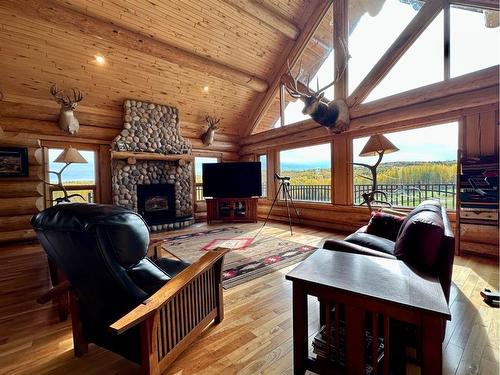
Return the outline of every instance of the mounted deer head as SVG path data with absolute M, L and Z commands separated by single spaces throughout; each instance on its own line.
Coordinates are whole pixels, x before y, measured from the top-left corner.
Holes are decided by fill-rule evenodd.
M 205 120 L 207 121 L 208 127 L 207 131 L 203 134 L 201 138 L 204 145 L 209 146 L 213 143 L 215 134 L 215 132 L 218 128 L 217 124 L 220 122 L 220 119 L 214 117 L 206 116 Z
M 319 86 L 319 80 L 317 80 L 317 90 L 315 91 L 309 88 L 309 76 L 306 84 L 299 81 L 300 77 L 303 73 L 302 62 L 300 62 L 299 70 L 296 76 L 293 75 L 288 60 L 288 73 L 282 77 L 282 81 L 288 93 L 294 98 L 302 100 L 304 104 L 303 113 L 310 116 L 316 122 L 328 128 L 334 133 L 340 133 L 348 129 L 350 120 L 349 109 L 344 99 L 338 99 L 330 101 L 324 98 L 324 94 L 325 90 L 334 85 L 342 76 L 346 70 L 349 57 L 345 44 L 341 42 L 345 56 L 343 65 L 340 67 L 336 66 L 336 75 L 332 82 L 321 88 Z
M 54 98 L 57 103 L 61 106 L 60 110 L 59 119 L 58 123 L 60 128 L 70 134 L 76 134 L 79 129 L 79 120 L 75 117 L 74 112 L 79 102 L 83 99 L 83 95 L 80 90 L 76 88 L 72 88 L 71 91 L 72 91 L 71 95 L 65 95 L 64 90 L 57 90 L 56 84 L 53 84 L 50 89 L 50 93 Z

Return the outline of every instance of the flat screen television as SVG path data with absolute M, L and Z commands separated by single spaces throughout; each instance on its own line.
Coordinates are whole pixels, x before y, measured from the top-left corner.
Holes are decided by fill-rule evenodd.
M 235 162 L 233 163 L 211 163 L 202 165 L 203 193 L 204 197 L 225 198 L 237 198 L 258 196 L 262 196 L 261 171 L 261 162 Z

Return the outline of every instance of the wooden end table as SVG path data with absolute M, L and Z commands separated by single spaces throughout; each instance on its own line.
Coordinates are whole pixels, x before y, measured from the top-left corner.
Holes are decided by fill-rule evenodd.
M 416 326 L 420 363 L 423 375 L 442 374 L 442 340 L 446 321 L 452 318 L 438 278 L 420 275 L 401 261 L 370 256 L 319 249 L 286 275 L 286 279 L 291 280 L 293 284 L 293 331 L 294 353 L 294 374 L 303 374 L 307 369 L 319 373 L 342 373 L 356 375 L 365 374 L 366 368 L 365 355 L 367 318 L 372 317 L 371 364 L 374 374 L 389 374 L 390 356 L 389 328 L 392 318 Z M 307 295 L 316 296 L 320 301 L 320 325 L 324 324 L 326 356 L 310 355 L 308 343 L 308 324 Z M 383 338 L 383 356 L 379 355 L 379 337 Z M 379 322 L 383 322 L 383 328 L 379 329 Z M 342 310 L 343 318 L 339 318 Z

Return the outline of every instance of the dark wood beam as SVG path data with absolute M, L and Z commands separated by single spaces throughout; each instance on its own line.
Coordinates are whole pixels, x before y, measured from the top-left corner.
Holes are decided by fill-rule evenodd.
M 496 10 L 500 10 L 500 2 L 497 0 L 451 0 L 450 3 L 456 5 L 475 7 L 485 9 Z
M 55 24 L 59 27 L 66 28 L 71 31 L 85 34 L 86 36 L 111 42 L 124 47 L 132 49 L 186 68 L 206 73 L 215 77 L 244 86 L 258 92 L 265 92 L 268 88 L 268 83 L 263 79 L 243 71 L 208 58 L 154 39 L 149 36 L 114 25 L 107 21 L 91 17 L 68 8 L 51 0 L 6 0 L 10 8 L 23 14 Z
M 411 46 L 418 38 L 435 17 L 443 8 L 444 4 L 444 0 L 428 0 L 413 19 L 384 54 L 375 65 L 363 80 L 347 99 L 348 107 L 355 107 L 361 103 L 388 73 L 401 57 Z

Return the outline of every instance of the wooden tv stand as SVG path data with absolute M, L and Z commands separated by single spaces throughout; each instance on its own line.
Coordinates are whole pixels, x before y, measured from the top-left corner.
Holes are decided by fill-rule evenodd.
M 235 222 L 257 222 L 257 204 L 258 198 L 248 197 L 250 198 L 206 198 L 207 212 L 207 222 L 209 225 L 212 221 Z

